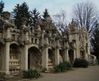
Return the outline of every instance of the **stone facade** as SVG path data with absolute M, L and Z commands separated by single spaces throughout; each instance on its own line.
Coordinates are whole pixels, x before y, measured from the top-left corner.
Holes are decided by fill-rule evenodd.
M 52 22 L 50 18 L 48 18 L 48 21 L 40 22 L 40 26 L 39 24 L 35 29 L 31 30 L 25 24 L 25 20 L 22 21 L 24 21 L 22 27 L 21 25 L 21 29 L 17 29 L 15 25 L 11 22 L 10 15 L 8 12 L 5 12 L 3 16 L 4 17 L 0 17 L 0 71 L 2 71 L 6 73 L 7 74 L 19 73 L 20 71 L 25 70 L 36 68 L 37 69 L 45 68 L 48 70 L 54 66 L 59 64 L 60 62 L 67 61 L 73 63 L 75 58 L 84 58 L 88 60 L 88 55 L 90 55 L 90 45 L 88 32 L 85 29 L 81 28 L 78 29 L 77 25 L 73 20 L 68 26 L 69 30 L 68 31 L 66 34 L 62 35 L 60 34 L 54 25 L 50 23 Z

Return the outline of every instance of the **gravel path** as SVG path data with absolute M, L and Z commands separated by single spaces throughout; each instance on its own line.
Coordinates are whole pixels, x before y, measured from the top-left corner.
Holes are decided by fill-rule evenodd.
M 26 79 L 22 79 L 15 77 L 17 78 L 11 79 L 6 80 L 9 81 L 99 81 L 99 66 L 90 66 L 87 68 L 77 68 L 72 71 L 70 71 L 63 73 L 45 73 L 41 74 L 43 75 L 41 78 L 37 79 L 31 79 L 33 80 Z
M 53 73 L 45 73 L 42 75 L 44 76 L 36 80 L 30 80 L 33 81 L 99 81 L 99 66 L 91 66 L 88 68 L 82 68 L 74 69 L 73 71 L 69 71 L 65 73 L 51 74 Z

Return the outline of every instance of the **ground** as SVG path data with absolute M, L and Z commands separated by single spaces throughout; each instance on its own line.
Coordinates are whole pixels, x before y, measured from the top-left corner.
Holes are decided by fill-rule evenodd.
M 44 75 L 40 78 L 35 80 L 28 80 L 31 81 L 99 81 L 99 66 L 90 66 L 87 68 L 78 68 L 74 69 L 71 71 L 70 71 L 63 73 L 45 73 L 41 74 Z M 29 81 L 27 80 L 16 80 L 19 81 Z

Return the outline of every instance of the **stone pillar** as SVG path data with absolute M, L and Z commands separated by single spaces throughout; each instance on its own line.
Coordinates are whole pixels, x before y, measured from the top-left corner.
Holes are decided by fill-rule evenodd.
M 58 65 L 60 62 L 60 57 L 59 52 L 59 48 L 56 48 L 55 51 L 55 65 Z
M 76 53 L 75 51 L 76 57 L 76 58 L 80 58 L 80 48 L 75 49 Z
M 75 50 L 77 49 L 74 49 L 74 61 L 76 59 L 78 54 L 75 53 L 79 53 Z
M 28 46 L 26 44 L 25 47 L 22 49 L 23 53 L 22 51 L 21 62 L 21 69 L 24 70 L 28 70 Z
M 75 45 L 75 51 L 74 49 L 75 53 L 75 58 L 80 58 L 80 46 L 81 44 L 80 43 L 78 34 L 75 35 L 76 41 L 74 45 Z
M 47 69 L 48 71 L 48 47 L 47 47 L 43 49 L 42 52 L 42 67 Z
M 64 52 L 64 61 L 68 61 L 69 63 L 69 58 L 68 49 L 65 49 Z
M 80 58 L 80 50 L 79 43 L 80 45 L 79 41 L 76 42 L 75 51 L 75 58 Z
M 88 54 L 86 54 L 86 59 L 89 60 L 89 57 L 88 57 L 90 54 L 90 41 L 88 41 L 88 49 L 87 50 Z
M 9 66 L 10 54 L 10 43 L 8 42 L 6 42 L 5 47 L 5 51 L 4 60 L 5 58 L 4 62 L 5 60 L 4 65 L 4 70 L 6 74 L 10 74 L 9 70 Z

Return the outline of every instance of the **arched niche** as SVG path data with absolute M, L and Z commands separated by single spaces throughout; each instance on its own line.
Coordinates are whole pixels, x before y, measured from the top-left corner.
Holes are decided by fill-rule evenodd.
M 28 50 L 28 69 L 41 69 L 42 57 L 42 55 L 40 51 L 37 47 L 33 46 L 34 47 L 30 47 Z
M 68 53 L 69 55 L 69 60 L 72 65 L 74 61 L 74 49 L 69 49 Z
M 51 68 L 55 65 L 55 50 L 53 49 L 48 49 L 48 67 Z
M 14 43 L 13 42 L 10 46 L 10 56 L 9 69 L 11 74 L 18 74 L 19 73 L 21 68 L 20 69 L 21 63 L 21 57 L 20 46 L 18 44 Z

